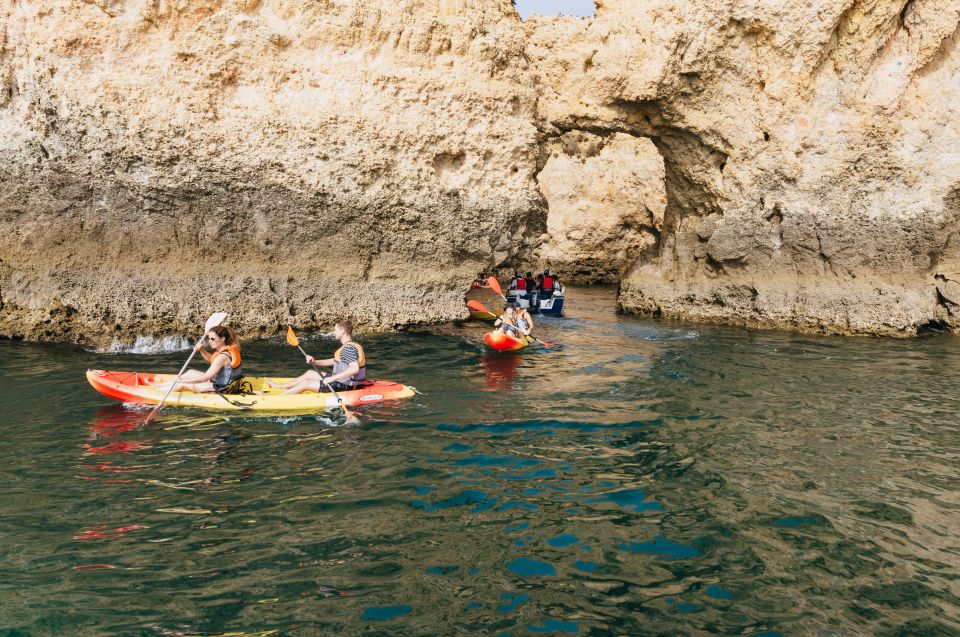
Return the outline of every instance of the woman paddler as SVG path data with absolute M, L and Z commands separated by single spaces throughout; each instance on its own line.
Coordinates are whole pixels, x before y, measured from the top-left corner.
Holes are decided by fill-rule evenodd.
M 498 330 L 515 338 L 522 336 L 528 336 L 533 328 L 533 323 L 532 319 L 527 311 L 520 309 L 518 303 L 512 302 L 507 304 L 504 313 L 495 321 L 494 325 Z
M 234 331 L 230 328 L 221 325 L 213 328 L 206 334 L 206 339 L 213 351 L 212 353 L 203 348 L 203 338 L 194 347 L 210 365 L 206 372 L 189 370 L 183 374 L 172 391 L 190 391 L 200 393 L 231 393 L 231 386 L 243 377 L 240 350 Z M 158 385 L 168 387 L 172 380 Z

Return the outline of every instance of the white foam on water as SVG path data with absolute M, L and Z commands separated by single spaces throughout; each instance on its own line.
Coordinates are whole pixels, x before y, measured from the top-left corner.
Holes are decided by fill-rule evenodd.
M 167 336 L 163 337 L 147 336 L 137 336 L 132 344 L 119 341 L 112 342 L 108 347 L 96 350 L 100 353 L 125 354 L 161 354 L 189 350 L 191 346 L 187 339 L 179 336 Z

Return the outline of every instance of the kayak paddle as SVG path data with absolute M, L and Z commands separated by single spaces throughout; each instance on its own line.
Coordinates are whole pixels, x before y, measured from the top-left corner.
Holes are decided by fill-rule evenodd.
M 168 390 L 162 399 L 148 415 L 143 424 L 149 424 L 159 413 L 165 401 L 169 396 L 190 363 L 197 351 L 194 346 L 187 360 L 182 367 Z M 199 340 L 201 342 L 206 338 L 206 334 L 213 328 L 220 325 L 227 318 L 227 313 L 223 312 L 217 312 L 210 316 L 205 323 L 204 331 Z
M 471 300 L 467 302 L 467 306 L 471 309 L 480 312 L 492 313 L 488 308 L 481 303 L 475 300 Z M 532 338 L 541 344 L 546 347 L 554 347 L 556 344 L 545 342 L 536 337 L 531 334 L 527 334 Z M 491 277 L 491 279 L 496 280 Z
M 497 294 L 503 298 L 505 302 L 508 302 L 506 297 L 503 295 L 501 287 L 496 277 L 492 276 L 487 279 L 487 283 L 490 288 Z
M 488 308 L 478 301 L 474 300 L 470 300 L 466 302 L 467 307 L 477 312 L 481 313 L 485 313 L 489 314 L 495 318 L 497 317 L 497 314 L 488 309 Z
M 359 424 L 359 419 L 350 412 L 343 400 L 332 386 L 327 385 L 327 388 L 331 391 L 338 402 L 340 408 L 343 412 L 346 418 L 345 424 Z M 299 341 L 291 326 L 288 327 L 286 338 L 286 342 L 292 346 L 297 347 L 302 354 L 306 357 L 308 356 L 299 344 Z M 318 368 L 316 364 L 311 364 L 320 376 L 321 381 L 326 378 L 323 372 Z
M 484 305 L 478 301 L 474 300 L 469 300 L 466 304 L 469 308 L 478 312 L 485 313 L 496 315 L 491 311 Z

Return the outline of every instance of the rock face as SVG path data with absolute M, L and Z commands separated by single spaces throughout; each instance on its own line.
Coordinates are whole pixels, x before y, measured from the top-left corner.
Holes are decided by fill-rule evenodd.
M 539 252 L 539 260 L 552 270 L 561 274 L 563 281 L 586 283 L 616 283 L 643 251 L 656 245 L 666 205 L 663 160 L 651 140 L 618 133 L 602 136 L 574 130 L 544 144 L 549 157 L 536 180 L 548 203 L 547 236 Z
M 668 203 L 657 247 L 642 254 L 622 283 L 621 303 L 624 309 L 659 315 L 826 332 L 908 335 L 925 326 L 956 328 L 960 323 L 960 248 L 957 236 L 960 208 L 960 56 L 957 49 L 960 3 L 955 0 L 871 0 L 733 2 L 602 0 L 596 20 L 532 20 L 525 25 L 530 42 L 526 51 L 536 72 L 542 128 L 557 135 L 580 130 L 603 136 L 627 134 L 651 138 L 664 158 Z
M 380 328 L 463 316 L 461 287 L 479 270 L 532 250 L 526 239 L 544 233 L 545 203 L 533 184 L 539 155 L 534 89 L 523 61 L 524 37 L 510 3 L 481 0 L 321 1 L 198 0 L 186 2 L 66 1 L 2 4 L 0 19 L 0 334 L 35 339 L 97 340 L 146 333 L 192 333 L 214 309 L 225 309 L 245 336 L 272 332 L 280 324 L 314 325 L 346 315 L 365 325 Z
M 620 302 L 625 309 L 657 315 L 824 332 L 908 335 L 925 326 L 960 328 L 960 34 L 960 0 L 601 0 L 596 19 L 538 18 L 522 23 L 507 0 L 195 1 L 53 0 L 0 6 L 0 336 L 84 340 L 193 331 L 213 309 L 227 309 L 245 335 L 269 333 L 286 321 L 308 327 L 347 314 L 365 325 L 382 328 L 462 316 L 461 290 L 478 270 L 542 260 L 589 281 L 622 275 Z

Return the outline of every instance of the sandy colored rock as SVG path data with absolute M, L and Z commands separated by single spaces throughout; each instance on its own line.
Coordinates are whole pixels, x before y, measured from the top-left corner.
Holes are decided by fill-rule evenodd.
M 212 309 L 226 309 L 245 335 L 270 334 L 281 324 L 319 325 L 346 314 L 367 327 L 386 328 L 465 316 L 461 292 L 478 270 L 513 267 L 543 259 L 588 279 L 623 273 L 620 302 L 626 310 L 674 317 L 835 333 L 909 335 L 925 327 L 960 328 L 960 52 L 960 0 L 717 0 L 601 0 L 596 19 L 534 18 L 522 24 L 507 0 L 326 0 L 322 2 L 205 0 L 189 3 L 49 0 L 0 6 L 0 335 L 35 339 L 108 340 L 118 335 L 192 333 Z M 659 162 L 650 160 L 648 138 L 661 156 L 666 206 L 654 203 Z M 616 192 L 594 190 L 584 177 L 594 175 L 625 186 Z M 575 153 L 554 156 L 554 149 L 573 140 Z M 574 156 L 583 159 L 583 173 L 571 170 Z M 555 223 L 547 234 L 549 198 Z
M 272 333 L 280 324 L 317 325 L 347 315 L 367 327 L 382 328 L 463 317 L 462 290 L 473 274 L 531 249 L 524 239 L 544 233 L 545 207 L 534 181 L 538 157 L 534 91 L 523 61 L 524 37 L 511 5 L 477 0 L 303 3 L 290 1 L 64 2 L 6 3 L 0 10 L 3 48 L 0 75 L 0 334 L 16 337 L 94 341 L 143 333 L 193 333 L 213 309 L 226 309 L 245 335 Z
M 784 0 L 763 3 L 602 0 L 595 20 L 532 20 L 525 24 L 530 42 L 526 50 L 536 74 L 542 127 L 560 136 L 579 129 L 603 136 L 626 133 L 651 138 L 664 158 L 668 202 L 659 244 L 639 257 L 623 281 L 620 302 L 625 309 L 658 315 L 823 332 L 909 335 L 926 326 L 956 328 L 960 323 L 952 281 L 959 280 L 957 242 L 960 190 L 960 55 L 957 50 L 960 2 L 949 0 L 804 2 Z
M 543 169 L 537 176 L 538 184 L 548 203 L 547 237 L 539 252 L 539 260 L 556 272 L 567 282 L 594 283 L 616 283 L 643 251 L 656 244 L 662 225 L 666 200 L 662 158 L 650 139 L 621 134 L 603 137 L 575 130 L 545 143 L 545 149 L 549 156 Z

